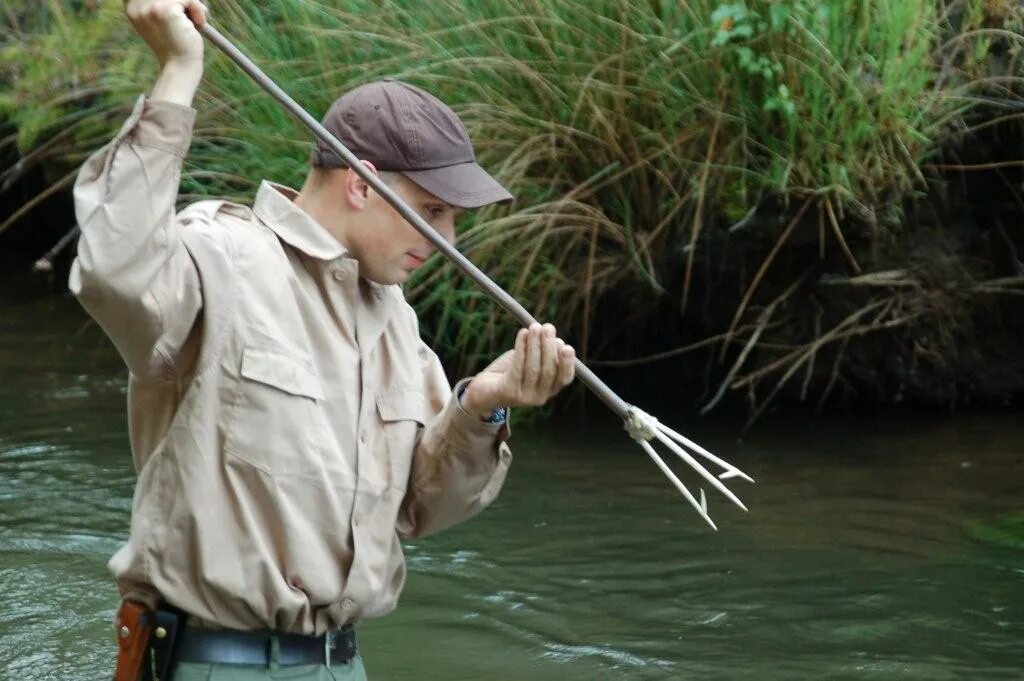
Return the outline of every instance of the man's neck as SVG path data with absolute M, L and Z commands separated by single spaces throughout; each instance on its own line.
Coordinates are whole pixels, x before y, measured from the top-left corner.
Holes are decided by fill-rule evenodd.
M 322 200 L 323 192 L 318 192 L 307 184 L 299 192 L 293 201 L 296 206 L 308 215 L 343 245 L 348 248 L 345 237 L 349 221 L 348 216 L 337 201 L 328 201 Z

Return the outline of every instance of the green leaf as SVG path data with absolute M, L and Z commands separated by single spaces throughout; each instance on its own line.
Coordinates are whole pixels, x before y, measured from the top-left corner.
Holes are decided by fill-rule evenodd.
M 769 13 L 771 30 L 777 32 L 783 31 L 790 15 L 790 8 L 784 4 L 776 3 L 771 5 Z
M 735 28 L 732 31 L 733 34 L 740 37 L 744 37 L 748 38 L 752 36 L 754 32 L 753 26 L 749 24 L 745 23 L 743 24 L 737 24 Z
M 1017 550 L 1024 549 L 1024 512 L 1018 511 L 1007 515 L 992 523 L 975 523 L 972 528 L 972 533 L 976 539 L 991 544 Z

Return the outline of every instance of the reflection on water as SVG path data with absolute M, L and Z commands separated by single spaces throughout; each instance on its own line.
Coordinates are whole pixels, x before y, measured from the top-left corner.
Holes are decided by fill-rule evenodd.
M 758 479 L 757 487 L 739 487 L 749 515 L 708 496 L 722 532 L 708 530 L 622 431 L 610 424 L 515 433 L 516 464 L 496 507 L 465 526 L 408 546 L 410 578 L 398 612 L 359 628 L 367 664 L 374 679 L 922 679 L 1022 679 L 1024 669 L 1024 422 L 1009 417 L 763 428 L 746 442 L 697 424 L 699 439 Z M 44 300 L 2 303 L 0 343 L 0 679 L 107 679 L 110 674 L 114 646 L 109 624 L 117 598 L 104 563 L 126 535 L 133 478 L 125 431 L 123 376 L 118 360 L 71 300 Z

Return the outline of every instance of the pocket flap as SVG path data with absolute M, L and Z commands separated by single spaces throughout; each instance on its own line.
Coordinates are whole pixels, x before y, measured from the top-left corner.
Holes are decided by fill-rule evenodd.
M 395 389 L 378 395 L 376 402 L 381 419 L 385 421 L 413 420 L 425 425 L 427 418 L 427 407 L 425 398 L 421 389 L 417 387 Z
M 265 384 L 294 395 L 320 400 L 324 398 L 322 387 L 318 378 L 313 371 L 300 361 L 290 356 L 263 349 L 247 348 L 243 351 L 241 375 L 247 379 Z

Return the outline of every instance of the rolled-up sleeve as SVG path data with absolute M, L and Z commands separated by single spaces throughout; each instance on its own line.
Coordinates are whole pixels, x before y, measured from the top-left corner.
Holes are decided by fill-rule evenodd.
M 112 141 L 87 159 L 79 173 L 74 189 L 75 211 L 81 235 L 68 286 L 111 339 L 133 374 L 148 378 L 173 377 L 177 354 L 185 344 L 203 304 L 199 276 L 175 226 L 175 207 L 183 160 L 189 147 L 196 111 L 186 106 L 140 97 L 127 121 Z
M 421 353 L 428 379 L 428 391 L 439 397 L 443 390 L 447 395 L 444 406 L 425 428 L 414 454 L 410 483 L 399 519 L 399 531 L 403 536 L 416 537 L 437 532 L 469 518 L 485 508 L 496 499 L 505 481 L 512 459 L 512 453 L 506 441 L 509 433 L 508 423 L 494 424 L 482 421 L 461 407 L 457 398 L 458 388 L 470 379 L 465 379 L 451 391 L 435 354 L 424 346 Z

